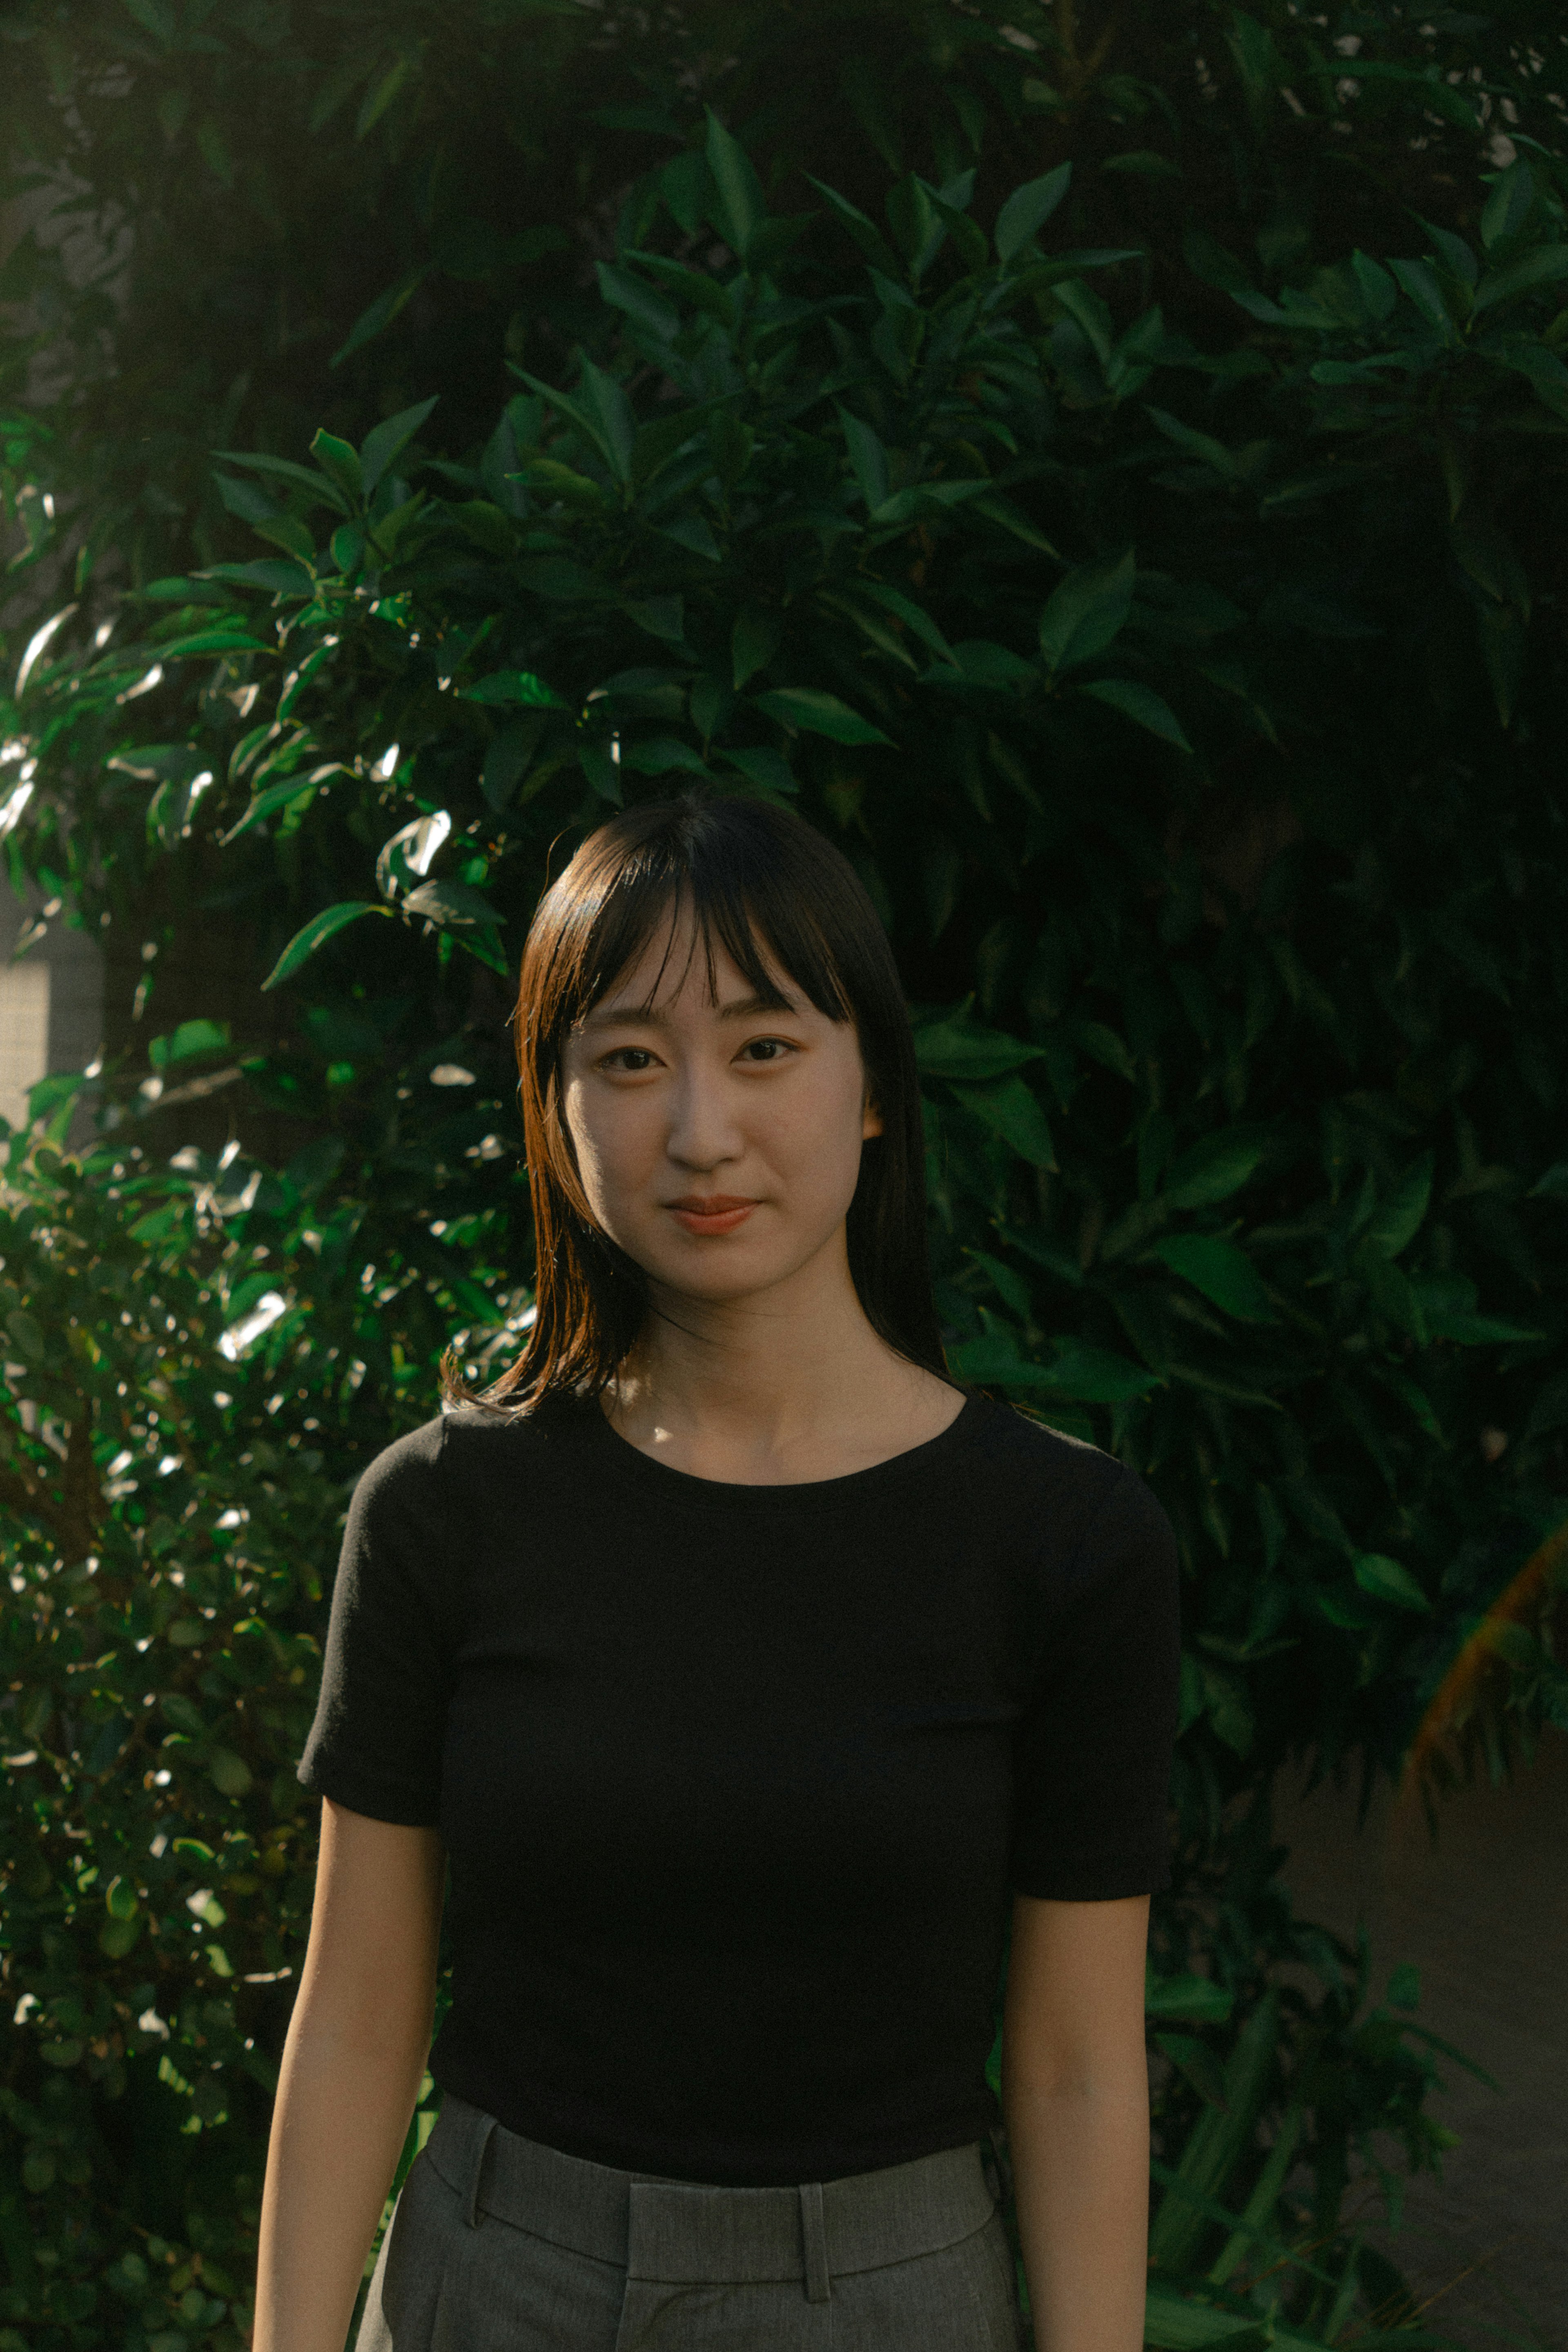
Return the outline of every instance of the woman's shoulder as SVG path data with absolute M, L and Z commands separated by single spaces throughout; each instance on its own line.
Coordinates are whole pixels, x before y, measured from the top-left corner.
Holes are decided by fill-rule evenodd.
M 1169 1522 L 1162 1507 L 1141 1475 L 1113 1455 L 1084 1440 L 1057 1429 L 1013 1406 L 989 1402 L 976 1431 L 976 1465 L 982 1468 L 988 1494 L 995 1498 L 1004 1492 L 1019 1512 L 1051 1536 L 1050 1549 L 1061 1559 L 1092 1544 L 1118 1546 L 1128 1540 L 1161 1543 L 1170 1540 Z
M 413 1512 L 446 1507 L 456 1491 L 490 1473 L 515 1476 L 519 1462 L 536 1456 L 563 1433 L 566 1417 L 547 1406 L 537 1412 L 518 1413 L 459 1402 L 394 1439 L 369 1461 L 356 1484 L 356 1503 L 361 1510 Z

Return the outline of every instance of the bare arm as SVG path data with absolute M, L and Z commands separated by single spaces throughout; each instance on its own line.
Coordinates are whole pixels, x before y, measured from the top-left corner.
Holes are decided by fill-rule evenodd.
M 1143 2023 L 1148 1897 L 1097 1902 L 1058 1902 L 1019 1896 L 1016 1901 L 1003 2036 L 1003 2102 L 1014 2172 L 1020 2239 L 1040 2352 L 1143 2352 L 1145 2301 L 1150 2096 Z
M 285 2049 L 270 2140 L 261 2221 L 254 2352 L 342 2352 L 366 2256 L 404 2140 L 429 2047 L 444 1858 L 437 1832 L 374 1821 L 325 1800 L 311 1934 Z

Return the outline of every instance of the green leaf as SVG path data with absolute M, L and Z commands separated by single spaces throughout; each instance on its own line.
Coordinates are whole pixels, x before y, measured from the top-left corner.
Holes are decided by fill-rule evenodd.
M 1182 249 L 1186 267 L 1206 285 L 1233 296 L 1252 296 L 1257 289 L 1245 266 L 1207 232 L 1189 220 L 1183 232 Z
M 1154 2038 L 1156 2045 L 1209 2105 L 1224 2105 L 1224 2075 L 1218 2053 L 1195 2036 L 1159 2032 Z
M 243 1797 L 251 1787 L 253 1776 L 248 1766 L 238 1754 L 225 1748 L 216 1747 L 211 1751 L 208 1760 L 208 1770 L 213 1782 L 224 1795 L 232 1798 Z
M 755 698 L 754 706 L 794 730 L 821 735 L 844 745 L 891 745 L 891 739 L 837 697 L 818 688 L 773 688 Z
M 520 705 L 528 709 L 565 710 L 570 706 L 542 679 L 530 671 L 497 671 L 478 679 L 475 685 L 463 690 L 463 699 L 488 705 Z
M 884 507 L 889 498 L 889 467 L 887 452 L 873 426 L 839 404 L 837 411 L 844 436 L 851 467 L 867 509 L 873 510 Z
M 705 777 L 710 772 L 699 751 L 676 737 L 662 736 L 634 744 L 622 744 L 622 767 L 638 773 L 655 775 L 684 772 Z
M 1365 1238 L 1387 1258 L 1396 1258 L 1416 1236 L 1426 1216 L 1431 1197 L 1435 1169 L 1435 1157 L 1429 1150 L 1411 1167 L 1367 1226 Z
M 974 1083 L 1000 1077 L 1040 1057 L 1043 1049 L 979 1025 L 960 1010 L 940 1022 L 917 1027 L 913 1034 L 917 1066 L 925 1076 Z
M 183 1023 L 170 1034 L 152 1039 L 147 1052 L 152 1068 L 161 1072 L 183 1061 L 227 1052 L 232 1034 L 230 1024 L 198 1018 Z
M 1071 1036 L 1081 1049 L 1127 1082 L 1134 1082 L 1137 1075 L 1136 1066 L 1124 1039 L 1107 1024 L 1080 1018 L 1071 1024 Z
M 703 403 L 655 419 L 637 430 L 632 447 L 629 476 L 634 488 L 640 494 L 703 429 L 716 414 L 727 409 L 734 395 Z
M 1044 1368 L 1019 1356 L 1012 1341 L 989 1335 L 948 1345 L 945 1352 L 950 1370 L 966 1383 L 988 1386 L 1005 1386 L 1027 1391 L 1042 1389 L 1051 1385 Z
M 291 460 L 268 454 L 222 450 L 213 453 L 218 459 L 277 480 L 306 493 L 311 508 L 325 503 L 342 515 L 349 511 L 341 492 L 331 478 Z M 255 489 L 250 492 L 250 504 L 231 504 L 232 510 L 253 521 L 275 517 L 277 509 Z M 218 478 L 217 486 L 226 503 L 231 503 L 229 494 L 240 487 Z
M 157 645 L 155 649 L 160 659 L 167 662 L 213 653 L 274 652 L 277 648 L 264 641 L 231 628 L 203 630 Z
M 902 592 L 882 582 L 861 578 L 853 583 L 858 594 L 870 598 L 904 623 L 915 635 L 943 661 L 951 664 L 956 660 L 953 650 L 936 624 L 924 608 Z
M 332 354 L 329 365 L 334 368 L 372 341 L 391 324 L 430 274 L 434 264 L 427 261 L 410 270 L 377 297 L 357 318 L 341 345 Z
M 873 267 L 890 278 L 895 278 L 900 272 L 897 258 L 870 218 L 830 186 L 808 173 L 809 184 L 823 196 L 834 216 L 848 232 Z
M 1440 1444 L 1444 1442 L 1444 1432 L 1429 1397 L 1417 1382 L 1398 1367 L 1379 1363 L 1373 1368 L 1378 1380 L 1404 1402 L 1415 1416 L 1426 1433 Z
M 1167 1206 L 1188 1211 L 1228 1199 L 1249 1181 L 1265 1157 L 1269 1139 L 1255 1129 L 1231 1129 L 1204 1139 L 1179 1156 L 1169 1170 L 1162 1190 Z
M 1482 213 L 1480 230 L 1483 247 L 1490 253 L 1496 245 L 1507 242 L 1525 226 L 1536 198 L 1535 181 L 1528 164 L 1521 160 L 1499 173 Z
M 722 756 L 760 791 L 772 794 L 795 795 L 800 788 L 783 753 L 774 747 L 751 747 L 741 749 L 725 747 Z
M 1500 269 L 1482 278 L 1473 296 L 1472 310 L 1477 314 L 1568 278 L 1568 243 L 1539 247 Z
M 1206 2106 L 1185 2145 L 1176 2170 L 1178 2180 L 1204 2198 L 1218 2197 L 1238 2163 L 1252 2145 L 1255 2130 L 1277 2063 L 1279 1993 L 1271 1990 L 1244 2023 L 1227 2063 L 1224 2107 Z M 1174 2184 L 1166 2189 L 1153 2221 L 1149 2242 L 1150 2260 L 1171 2271 L 1186 2271 L 1210 2224 L 1203 2212 L 1179 2197 Z
M 611 306 L 620 309 L 642 329 L 663 342 L 670 343 L 680 331 L 680 313 L 631 270 L 601 261 L 595 266 L 601 297 Z
M 478 891 L 453 879 L 425 882 L 402 900 L 405 911 L 434 923 L 441 930 L 452 932 L 480 961 L 497 972 L 507 974 L 509 969 L 500 940 L 500 917 L 497 909 Z
M 1405 1962 L 1396 1967 L 1390 1975 L 1385 1995 L 1385 2003 L 1394 2007 L 1414 2010 L 1419 2007 L 1421 1993 L 1420 1971 L 1414 1964 Z
M 775 613 L 754 605 L 743 605 L 734 624 L 731 635 L 732 674 L 734 687 L 738 690 L 761 668 L 770 661 L 783 636 L 780 619 Z
M 1145 2301 L 1145 2340 L 1151 2352 L 1326 2352 L 1323 2339 L 1278 2326 L 1273 2317 L 1261 2326 L 1225 2308 L 1198 2300 L 1188 2292 L 1166 2285 L 1151 2274 Z M 1199 2215 L 1199 2228 L 1203 2228 L 1206 2217 Z
M 1227 482 L 1237 483 L 1244 478 L 1234 454 L 1216 438 L 1186 425 L 1167 412 L 1153 405 L 1147 405 L 1145 411 L 1159 431 L 1177 447 L 1208 466 Z
M 1124 151 L 1104 160 L 1101 168 L 1106 172 L 1126 173 L 1134 176 L 1180 180 L 1183 176 L 1181 167 L 1171 159 L 1157 151 L 1141 149 Z
M 595 793 L 614 806 L 622 806 L 623 800 L 620 767 L 608 746 L 601 743 L 586 743 L 580 746 L 578 753 L 579 765 Z
M 741 262 L 746 263 L 754 235 L 767 218 L 767 206 L 759 181 L 747 155 L 731 133 L 722 125 L 711 108 L 706 109 L 708 127 L 706 146 L 706 159 L 717 191 L 719 217 L 716 225 Z
M 1077 691 L 1106 705 L 1155 736 L 1190 754 L 1193 749 L 1175 714 L 1160 696 L 1140 683 L 1113 677 L 1082 685 Z
M 520 585 L 532 593 L 557 603 L 603 601 L 610 593 L 601 578 L 584 565 L 564 556 L 548 556 L 520 563 L 516 569 L 515 576 Z
M 405 910 L 444 927 L 500 929 L 501 917 L 495 906 L 477 890 L 454 880 L 426 880 L 406 896 L 402 902 Z
M 734 333 L 736 322 L 735 306 L 727 289 L 714 277 L 665 257 L 643 252 L 631 252 L 623 257 L 639 263 L 692 305 L 716 319 L 727 336 Z
M 1235 1242 L 1220 1236 L 1180 1235 L 1168 1237 L 1154 1244 L 1153 1255 L 1225 1312 L 1242 1321 L 1271 1322 L 1276 1318 L 1260 1278 L 1249 1257 Z
M 293 516 L 277 514 L 268 519 L 256 520 L 252 526 L 256 534 L 282 548 L 290 555 L 308 564 L 314 563 L 317 551 L 313 535 L 306 524 Z
M 1003 204 L 995 225 L 994 242 L 998 260 L 1004 268 L 1009 265 L 1020 249 L 1030 242 L 1055 211 L 1067 192 L 1071 173 L 1071 163 L 1016 189 Z
M 684 599 L 675 593 L 627 601 L 624 610 L 638 625 L 663 641 L 679 646 L 684 641 L 685 625 Z
M 366 436 L 360 452 L 363 497 L 371 499 L 382 480 L 434 409 L 439 394 L 401 411 L 379 425 Z
M 265 788 L 253 798 L 236 823 L 221 836 L 220 846 L 225 846 L 257 824 L 288 807 L 293 803 L 312 798 L 318 786 L 313 779 L 294 773 Z
M 1127 1402 L 1145 1395 L 1162 1384 L 1159 1374 L 1111 1350 L 1070 1341 L 1044 1370 L 1044 1381 L 1058 1394 L 1078 1402 L 1111 1403 Z
M 1071 668 L 1104 651 L 1119 633 L 1130 612 L 1135 575 L 1134 558 L 1130 551 L 1120 557 L 1075 569 L 1058 585 L 1042 613 L 1040 625 L 1040 646 L 1053 673 Z
M 221 563 L 207 567 L 201 577 L 236 585 L 259 587 L 277 594 L 308 595 L 314 593 L 315 583 L 309 571 L 300 562 L 279 558 L 261 558 L 244 562 Z
M 631 479 L 632 453 L 636 436 L 635 424 L 625 394 L 617 380 L 593 363 L 585 354 L 581 361 L 580 388 L 584 397 L 584 408 L 578 413 L 591 418 L 593 436 L 618 482 L 625 486 Z
M 351 446 L 319 428 L 310 444 L 311 453 L 342 492 L 356 505 L 361 502 L 363 495 L 363 478 L 359 457 Z
M 481 793 L 487 805 L 498 814 L 507 808 L 536 751 L 544 723 L 543 716 L 536 711 L 504 726 L 493 738 L 486 752 L 481 777 Z
M 992 488 L 988 476 L 973 478 L 931 480 L 910 485 L 889 497 L 869 513 L 868 525 L 877 530 L 904 526 L 933 509 L 948 509 Z
M 989 1335 L 951 1345 L 946 1351 L 950 1366 L 965 1381 L 1047 1393 L 1064 1402 L 1114 1403 L 1140 1397 L 1159 1384 L 1158 1376 L 1109 1350 L 1070 1343 L 1047 1365 L 1020 1357 L 1010 1340 Z
M 1145 2014 L 1151 2017 L 1172 2018 L 1197 2021 L 1222 2022 L 1228 2019 L 1234 2004 L 1234 1995 L 1211 1979 L 1192 1975 L 1159 1978 L 1146 1972 L 1145 1995 Z
M 954 1091 L 961 1105 L 1003 1138 L 1025 1160 L 1037 1167 L 1054 1170 L 1057 1164 L 1049 1124 L 1038 1099 L 1022 1078 L 1015 1073 L 985 1085 L 956 1084 Z
M 967 1247 L 965 1254 L 985 1272 L 994 1289 L 1013 1314 L 1026 1321 L 1031 1318 L 1032 1305 L 1029 1286 L 1015 1269 L 979 1248 Z
M 1421 316 L 1443 333 L 1446 339 L 1451 338 L 1455 322 L 1445 301 L 1440 285 L 1429 263 L 1426 261 L 1390 258 L 1386 265 Z
M 1014 537 L 1057 561 L 1061 560 L 1057 548 L 1012 501 L 998 495 L 993 494 L 975 499 L 970 504 L 970 511 L 996 524 Z
M 1354 1559 L 1354 1582 L 1371 1597 L 1413 1612 L 1430 1612 L 1431 1602 L 1414 1575 L 1398 1561 L 1387 1556 L 1375 1553 L 1359 1553 Z
M 371 901 L 340 902 L 319 913 L 292 937 L 262 986 L 264 992 L 288 980 L 327 940 L 365 914 L 389 915 L 392 908 Z

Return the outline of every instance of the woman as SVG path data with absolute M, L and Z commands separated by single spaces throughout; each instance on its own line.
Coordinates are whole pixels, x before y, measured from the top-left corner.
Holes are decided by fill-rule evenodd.
M 998 2352 L 1017 2340 L 1013 2269 L 981 2158 L 992 2112 L 984 2075 L 1010 1910 L 1002 2090 L 1034 2325 L 1048 2352 L 1140 2352 L 1149 2125 L 1142 2011 L 1148 1894 L 1162 1883 L 1178 1648 L 1174 1549 L 1164 1516 L 1130 1472 L 947 1379 L 925 1265 L 922 1129 L 911 1040 L 893 962 L 872 905 L 842 857 L 794 816 L 747 800 L 685 801 L 623 814 L 591 836 L 539 906 L 525 952 L 516 1030 L 538 1242 L 538 1314 L 524 1357 L 494 1390 L 394 1444 L 370 1466 L 351 1506 L 317 1717 L 299 1777 L 324 1800 L 316 1913 L 279 2084 L 264 2210 L 255 2352 L 338 2352 L 427 2056 L 444 1864 L 450 1862 L 454 2003 L 429 2060 L 444 2105 L 382 2247 L 361 2352 L 588 2352 L 817 2347 L 841 2352 Z

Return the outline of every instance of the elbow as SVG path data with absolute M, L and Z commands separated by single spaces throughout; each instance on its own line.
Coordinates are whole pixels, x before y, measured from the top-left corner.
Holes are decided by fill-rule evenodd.
M 1046 2104 L 1119 2105 L 1132 2100 L 1146 2112 L 1149 2095 L 1147 2053 L 1140 2042 L 1135 2050 L 1086 2050 L 1030 2053 L 1009 2059 L 1004 2045 L 1001 2081 L 1003 2110 L 1009 2114 L 1016 2106 Z

